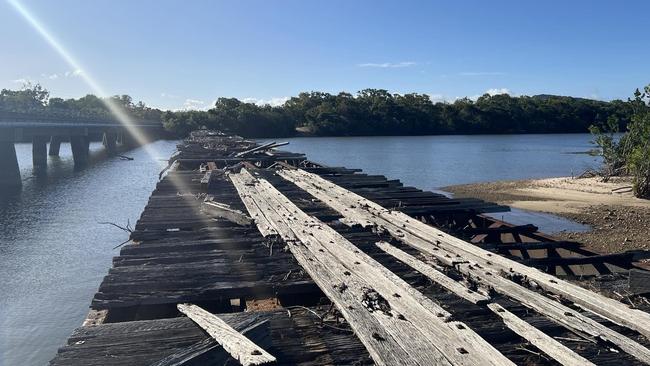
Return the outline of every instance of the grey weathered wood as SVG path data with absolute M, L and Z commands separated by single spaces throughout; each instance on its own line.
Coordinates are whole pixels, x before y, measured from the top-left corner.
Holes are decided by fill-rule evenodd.
M 99 310 L 91 309 L 88 314 L 82 325 L 83 326 L 92 326 L 99 325 L 104 323 L 108 315 L 108 310 Z
M 374 361 L 380 365 L 402 364 L 407 365 L 425 365 L 416 361 L 416 354 L 409 354 L 398 341 L 394 335 L 402 333 L 413 334 L 404 332 L 404 327 L 409 326 L 405 321 L 403 325 L 396 317 L 384 315 L 380 312 L 371 313 L 363 305 L 358 297 L 354 297 L 349 291 L 339 291 L 339 284 L 346 282 L 353 285 L 359 282 L 355 275 L 348 279 L 344 279 L 343 271 L 335 272 L 331 270 L 331 266 L 322 264 L 321 260 L 316 260 L 306 248 L 305 243 L 299 242 L 296 236 L 283 220 L 273 219 L 278 215 L 270 205 L 270 200 L 255 199 L 259 196 L 251 175 L 242 170 L 241 174 L 230 174 L 229 176 L 244 201 L 249 212 L 254 218 L 261 232 L 266 232 L 270 235 L 279 235 L 288 243 L 291 251 L 296 259 L 322 290 L 337 306 L 342 315 L 346 318 L 359 339 L 366 347 Z M 439 363 L 444 365 L 444 359 Z
M 210 216 L 219 218 L 223 218 L 228 220 L 238 225 L 243 226 L 248 226 L 252 224 L 252 219 L 246 214 L 238 210 L 232 209 L 228 205 L 217 202 L 211 201 L 204 201 L 201 206 L 202 211 Z
M 232 357 L 240 362 L 243 366 L 260 365 L 277 361 L 273 356 L 244 336 L 218 317 L 195 305 L 189 304 L 177 304 L 178 310 L 189 317 L 202 328 L 224 348 Z
M 352 211 L 356 215 L 365 211 L 366 215 L 362 215 L 362 222 L 371 221 L 375 218 L 382 218 L 389 222 L 402 226 L 404 230 L 428 240 L 436 240 L 440 244 L 448 247 L 464 257 L 475 258 L 486 258 L 490 256 L 490 252 L 419 221 L 399 212 L 388 210 L 375 203 L 326 180 L 314 174 L 299 170 L 284 170 L 279 174 L 304 188 L 308 188 L 311 193 L 327 196 L 324 201 L 327 205 L 333 202 L 335 197 L 346 206 L 343 210 L 336 210 L 348 218 Z M 650 314 L 637 309 L 632 309 L 621 302 L 559 279 L 556 277 L 501 256 L 492 256 L 491 265 L 507 272 L 514 272 L 526 277 L 548 291 L 562 296 L 574 302 L 582 307 L 618 324 L 629 327 L 650 338 Z
M 376 245 L 385 252 L 419 272 L 423 274 L 432 281 L 470 302 L 477 304 L 483 304 L 491 299 L 487 296 L 470 289 L 466 286 L 459 282 L 450 278 L 446 275 L 424 262 L 397 248 L 385 242 L 377 242 Z
M 462 323 L 445 321 L 448 313 L 364 253 L 359 252 L 356 247 L 326 225 L 301 211 L 267 181 L 261 179 L 247 185 L 256 187 L 258 191 L 253 201 L 261 207 L 260 211 L 271 215 L 271 223 L 285 239 L 292 240 L 296 238 L 297 242 L 289 246 L 299 262 L 302 255 L 308 259 L 300 264 L 308 271 L 314 262 L 321 262 L 324 268 L 339 274 L 343 273 L 342 280 L 345 285 L 343 293 L 355 293 L 357 297 L 370 288 L 380 294 L 393 311 L 397 312 L 394 317 L 402 315 L 402 323 L 407 324 L 416 319 L 413 324 L 422 334 L 418 337 L 412 333 L 405 333 L 408 329 L 393 331 L 399 344 L 407 349 L 409 354 L 420 360 L 419 364 L 439 364 L 440 360 L 425 360 L 435 351 L 441 352 L 450 364 L 510 364 L 512 363 Z M 319 282 L 318 278 L 324 274 L 311 272 L 311 276 L 322 288 L 332 286 L 326 281 Z M 328 292 L 324 290 L 341 309 L 339 291 Z M 353 327 L 359 319 L 347 319 Z M 238 178 L 232 176 L 234 184 L 238 185 Z M 249 174 L 242 168 L 242 175 Z M 359 336 L 363 340 L 363 332 Z M 377 362 L 383 363 L 380 358 Z
M 586 366 L 594 364 L 571 350 L 559 342 L 526 322 L 496 303 L 492 303 L 487 305 L 489 309 L 502 318 L 507 327 L 528 341 L 533 345 L 548 355 L 553 359 L 563 365 L 570 366 L 576 366 L 581 365 Z
M 206 338 L 166 357 L 151 365 L 152 366 L 176 366 L 187 365 L 196 363 L 196 359 L 221 346 L 212 338 Z M 254 340 L 256 339 L 250 336 L 254 330 L 259 329 L 268 324 L 270 320 L 266 319 L 255 323 L 247 327 L 241 331 L 241 334 Z M 225 354 L 224 362 L 229 357 Z M 262 331 L 270 331 L 267 329 Z M 221 351 L 225 353 L 225 349 Z
M 511 260 L 491 253 L 436 229 L 404 214 L 386 209 L 377 204 L 317 176 L 300 170 L 282 170 L 280 174 L 333 208 L 349 220 L 364 226 L 375 226 L 381 230 L 385 230 L 398 239 L 437 258 L 447 265 L 456 265 L 463 273 L 484 279 L 487 284 L 506 295 L 511 296 L 517 295 L 517 300 L 573 330 L 577 330 L 612 342 L 628 353 L 647 363 L 650 363 L 650 351 L 636 342 L 555 301 L 549 299 L 514 283 L 500 276 L 513 272 L 526 276 L 549 291 L 563 295 L 575 287 L 575 293 L 565 297 L 609 320 L 618 319 L 617 323 L 627 325 L 643 334 L 648 333 L 648 329 L 639 328 L 639 324 L 631 324 L 629 319 L 621 320 L 623 309 L 642 324 L 649 314 L 628 308 L 623 304 Z M 546 281 L 548 286 L 541 285 L 538 281 Z M 489 270 L 486 274 L 476 268 Z

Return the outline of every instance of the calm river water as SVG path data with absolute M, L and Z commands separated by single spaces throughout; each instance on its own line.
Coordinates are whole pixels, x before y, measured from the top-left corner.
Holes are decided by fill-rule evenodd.
M 0 365 L 44 365 L 51 359 L 73 329 L 81 324 L 87 312 L 90 301 L 111 264 L 111 258 L 120 252 L 114 246 L 127 239 L 128 234 L 98 222 L 108 221 L 124 225 L 129 220 L 133 224 L 139 216 L 156 184 L 158 172 L 175 147 L 174 141 L 160 141 L 125 154 L 136 159 L 127 161 L 114 158 L 100 160 L 83 171 L 74 172 L 69 146 L 63 145 L 61 159 L 50 159 L 49 178 L 44 181 L 31 178 L 31 144 L 18 144 L 17 148 L 24 184 L 22 193 L 0 199 Z M 401 137 L 293 138 L 286 150 L 306 153 L 310 159 L 329 165 L 363 168 L 369 174 L 383 174 L 391 178 L 399 178 L 406 184 L 429 190 L 448 185 L 503 179 L 517 179 L 573 175 L 598 164 L 598 159 L 585 154 L 575 154 L 591 149 L 590 135 L 566 135 L 447 136 Z M 100 150 L 99 144 L 93 144 L 91 149 Z

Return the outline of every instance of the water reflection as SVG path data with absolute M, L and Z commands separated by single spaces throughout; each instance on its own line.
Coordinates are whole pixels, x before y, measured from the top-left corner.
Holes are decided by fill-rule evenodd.
M 62 144 L 60 157 L 49 157 L 47 175 L 40 177 L 33 174 L 30 144 L 17 144 L 16 148 L 23 181 L 22 190 L 12 192 L 2 191 L 0 198 L 0 365 L 46 364 L 74 328 L 80 325 L 87 312 L 89 303 L 101 280 L 110 266 L 112 256 L 119 254 L 113 247 L 126 239 L 127 233 L 98 223 L 104 221 L 123 223 L 136 221 L 156 183 L 163 159 L 168 158 L 175 149 L 175 141 L 159 141 L 150 145 L 157 155 L 153 159 L 141 147 L 124 154 L 134 157 L 134 161 L 124 161 L 117 157 L 106 158 L 100 143 L 91 144 L 93 161 L 83 170 L 75 169 L 69 144 Z

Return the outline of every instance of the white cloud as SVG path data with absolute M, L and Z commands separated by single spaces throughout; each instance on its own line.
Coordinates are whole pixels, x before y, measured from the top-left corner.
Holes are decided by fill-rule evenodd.
M 186 99 L 183 105 L 183 109 L 188 110 L 198 110 L 205 109 L 206 107 L 205 102 L 200 100 L 192 99 L 187 98 L 189 99 Z
M 59 78 L 59 74 L 55 74 L 57 73 L 53 74 L 49 74 L 51 75 L 45 74 L 41 74 L 42 77 L 52 80 L 55 80 Z
M 479 94 L 468 97 L 472 100 L 475 101 L 480 97 L 485 94 L 489 94 L 491 96 L 505 94 L 507 94 L 513 96 L 517 96 L 511 92 L 508 88 L 490 88 L 483 93 L 479 95 Z
M 84 72 L 80 69 L 76 69 L 72 71 L 69 71 L 65 72 L 64 76 L 67 78 L 70 77 L 77 77 L 82 75 L 83 73 Z
M 359 67 L 387 68 L 401 68 L 413 66 L 417 65 L 417 63 L 416 62 L 408 61 L 403 61 L 405 62 L 392 63 L 388 62 L 384 63 L 364 63 L 356 65 Z
M 283 105 L 284 103 L 290 99 L 290 97 L 275 97 L 268 99 L 262 99 L 254 98 L 248 97 L 250 98 L 244 98 L 243 97 L 242 102 L 249 103 L 253 103 L 259 106 L 269 105 L 275 107 Z
M 33 84 L 33 80 L 32 80 L 29 78 L 20 78 L 18 79 L 12 80 L 12 82 L 17 84 L 24 85 Z
M 492 96 L 502 94 L 511 94 L 510 90 L 506 88 L 490 88 L 492 89 L 488 89 L 485 93 L 486 93 Z
M 494 76 L 505 75 L 505 73 L 503 72 L 461 72 L 457 75 L 464 76 Z
M 174 94 L 166 93 L 165 94 L 164 92 L 159 95 L 164 98 L 177 99 L 179 98 L 179 96 Z
M 441 94 L 428 94 L 429 97 L 433 103 L 444 102 L 446 102 L 450 101 L 450 98 L 445 96 Z

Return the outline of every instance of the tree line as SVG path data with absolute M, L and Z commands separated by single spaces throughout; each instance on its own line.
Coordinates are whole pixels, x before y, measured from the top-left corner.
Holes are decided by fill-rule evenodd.
M 202 126 L 229 131 L 248 137 L 283 137 L 304 133 L 320 136 L 405 135 L 535 133 L 565 133 L 588 132 L 591 125 L 604 123 L 614 117 L 622 130 L 629 123 L 632 109 L 628 102 L 617 100 L 609 102 L 569 97 L 546 95 L 514 97 L 506 94 L 493 95 L 485 94 L 474 101 L 467 98 L 459 99 L 451 103 L 440 102 L 434 103 L 426 94 L 392 94 L 385 90 L 375 89 L 365 89 L 354 95 L 343 92 L 335 95 L 321 92 L 301 93 L 285 102 L 281 107 L 260 106 L 233 98 L 219 98 L 214 107 L 206 111 L 164 112 L 163 117 L 165 127 L 181 135 Z
M 539 133 L 565 133 L 588 132 L 591 125 L 601 125 L 613 121 L 622 132 L 630 122 L 634 111 L 631 101 L 616 100 L 609 102 L 553 95 L 519 96 L 485 94 L 476 100 L 464 98 L 449 102 L 433 102 L 427 94 L 394 94 L 382 89 L 366 89 L 354 94 L 346 93 L 304 92 L 287 100 L 282 106 L 258 105 L 233 98 L 219 98 L 210 110 L 164 111 L 146 106 L 143 102 L 134 103 L 130 95 L 112 96 L 109 101 L 135 118 L 161 121 L 166 129 L 178 137 L 184 137 L 192 130 L 204 127 L 227 131 L 247 137 L 287 137 L 303 134 L 322 136 L 399 135 Z M 0 92 L 0 111 L 38 113 L 53 116 L 112 118 L 104 100 L 91 94 L 77 99 L 50 98 L 48 92 L 38 84 L 15 91 L 4 89 Z
M 7 113 L 28 115 L 37 117 L 66 119 L 72 121 L 79 119 L 108 120 L 114 120 L 115 117 L 108 106 L 109 103 L 134 119 L 156 121 L 162 121 L 163 110 L 148 107 L 143 101 L 135 103 L 129 95 L 118 95 L 107 98 L 101 98 L 91 94 L 76 99 L 72 98 L 66 99 L 55 97 L 50 98 L 50 93 L 39 84 L 34 85 L 28 84 L 19 90 L 1 89 L 0 94 L 0 116 Z

